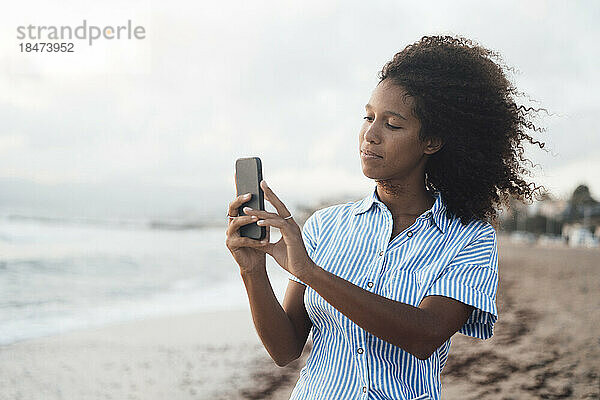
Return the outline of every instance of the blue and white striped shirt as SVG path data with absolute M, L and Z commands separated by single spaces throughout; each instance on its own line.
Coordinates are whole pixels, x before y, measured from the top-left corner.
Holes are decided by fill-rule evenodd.
M 376 195 L 376 185 L 373 192 L 360 201 L 331 206 L 314 212 L 304 224 L 302 235 L 308 254 L 315 263 L 324 269 L 369 291 L 417 307 L 423 298 L 430 295 L 440 295 L 453 298 L 476 307 L 459 333 L 483 339 L 491 337 L 497 316 L 495 299 L 498 280 L 496 230 L 487 222 L 475 220 L 464 226 L 455 215 L 447 216 L 445 203 L 440 192 L 434 192 L 435 202 L 431 209 L 422 213 L 413 224 L 390 241 L 393 225 L 392 214 Z M 290 399 L 440 399 L 440 373 L 446 362 L 450 345 L 450 339 L 442 345 L 427 360 L 421 360 L 400 348 L 380 339 L 361 328 L 328 303 L 311 288 L 307 286 L 304 297 L 305 307 L 313 325 L 312 332 L 313 347 Z M 290 279 L 302 283 L 291 274 Z

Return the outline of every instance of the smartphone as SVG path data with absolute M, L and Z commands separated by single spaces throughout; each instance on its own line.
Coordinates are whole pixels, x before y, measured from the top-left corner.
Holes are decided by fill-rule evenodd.
M 259 157 L 250 157 L 246 158 L 240 158 L 236 160 L 235 167 L 235 173 L 236 195 L 237 196 L 247 193 L 251 193 L 251 199 L 241 205 L 238 210 L 238 216 L 246 215 L 243 211 L 243 207 L 249 207 L 256 210 L 265 210 L 264 201 L 264 193 L 259 184 L 262 179 L 262 163 Z M 239 231 L 241 236 L 261 240 L 266 237 L 266 227 L 258 225 L 254 222 L 240 227 Z

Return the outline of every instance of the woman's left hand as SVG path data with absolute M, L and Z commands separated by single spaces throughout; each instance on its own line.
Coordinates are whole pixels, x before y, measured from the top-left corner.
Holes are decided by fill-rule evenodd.
M 278 228 L 282 235 L 281 239 L 275 243 L 270 243 L 261 248 L 262 250 L 271 255 L 280 266 L 301 280 L 315 265 L 308 255 L 305 247 L 300 228 L 293 218 L 283 219 L 291 214 L 283 203 L 273 192 L 267 185 L 263 179 L 260 184 L 266 198 L 275 208 L 277 213 L 251 209 L 247 207 L 244 208 L 244 214 L 257 216 L 259 219 L 256 223 L 261 226 Z

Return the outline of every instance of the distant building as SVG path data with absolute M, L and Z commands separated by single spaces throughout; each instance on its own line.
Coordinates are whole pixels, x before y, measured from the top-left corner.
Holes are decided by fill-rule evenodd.
M 568 223 L 582 222 L 587 227 L 600 225 L 600 203 L 594 199 L 592 197 L 587 186 L 583 185 L 579 185 L 575 190 L 571 198 L 566 207 L 561 214 L 562 220 Z
M 544 193 L 531 204 L 525 204 L 512 198 L 510 202 L 510 207 L 503 209 L 500 215 L 500 229 L 509 232 L 519 232 L 521 233 L 510 237 L 514 240 L 523 242 L 523 234 L 527 232 L 535 235 L 537 239 L 543 238 L 544 244 L 558 244 L 562 241 L 571 246 L 579 246 L 594 247 L 599 246 L 600 236 L 600 203 L 592 197 L 587 186 L 579 185 L 568 200 L 554 199 L 548 192 Z

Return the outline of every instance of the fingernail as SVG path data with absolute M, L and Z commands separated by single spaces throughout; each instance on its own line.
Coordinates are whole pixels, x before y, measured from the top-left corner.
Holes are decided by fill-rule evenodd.
M 244 207 L 243 210 L 245 212 L 246 212 L 253 210 L 249 207 Z
M 251 194 L 252 193 L 247 193 L 242 196 L 245 198 L 246 198 L 250 196 Z
M 266 181 L 264 180 L 262 180 L 262 181 L 267 188 L 268 186 L 268 185 Z

